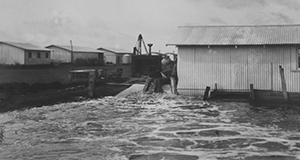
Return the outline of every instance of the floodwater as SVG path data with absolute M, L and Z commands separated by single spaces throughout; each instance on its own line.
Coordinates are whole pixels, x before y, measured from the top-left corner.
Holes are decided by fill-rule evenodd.
M 109 97 L 81 102 L 67 103 L 62 104 L 0 114 L 0 123 L 3 133 L 0 145 L 0 159 L 49 159 L 54 159 L 121 160 L 223 160 L 231 159 L 242 160 L 282 160 L 295 160 L 300 159 L 300 134 L 297 129 L 298 124 L 287 127 L 281 123 L 277 112 L 263 110 L 253 111 L 247 103 L 229 103 L 219 102 L 209 103 L 193 97 L 175 96 L 164 94 L 147 94 L 135 93 L 125 98 Z

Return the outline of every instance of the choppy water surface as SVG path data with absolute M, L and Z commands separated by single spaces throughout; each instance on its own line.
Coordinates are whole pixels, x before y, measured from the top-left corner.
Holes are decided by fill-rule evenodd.
M 68 103 L 1 114 L 0 121 L 4 134 L 3 141 L 0 145 L 0 159 L 92 159 L 115 160 L 198 160 L 207 159 L 216 160 L 235 159 L 240 160 L 275 159 L 293 160 L 300 159 L 300 134 L 297 129 L 298 124 L 291 124 L 290 128 L 284 128 L 283 124 L 279 123 L 277 112 L 252 112 L 248 104 L 244 103 L 213 103 L 204 102 L 199 99 L 190 97 L 162 95 L 150 95 L 134 94 L 125 98 L 108 97 L 101 99 L 72 103 Z

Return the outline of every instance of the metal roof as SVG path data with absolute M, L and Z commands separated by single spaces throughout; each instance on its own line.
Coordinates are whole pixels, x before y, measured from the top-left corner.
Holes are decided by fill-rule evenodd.
M 263 45 L 286 44 L 300 44 L 300 25 L 264 25 L 254 26 L 248 25 L 250 26 L 180 26 L 173 35 L 167 43 L 167 45 Z
M 80 52 L 95 53 L 103 53 L 98 50 L 92 48 L 80 46 L 73 46 L 73 52 Z M 70 45 L 51 45 L 46 47 L 47 48 L 55 47 L 60 48 L 71 52 L 72 50 Z
M 108 51 L 116 53 L 125 54 L 132 54 L 132 51 L 130 51 L 118 48 L 105 48 L 102 47 L 98 48 L 98 50 L 103 51 Z
M 11 42 L 5 42 L 1 41 L 0 43 L 1 43 L 12 46 L 25 50 L 29 50 L 44 51 L 51 51 L 48 49 L 37 46 L 34 45 L 29 43 L 25 43 Z

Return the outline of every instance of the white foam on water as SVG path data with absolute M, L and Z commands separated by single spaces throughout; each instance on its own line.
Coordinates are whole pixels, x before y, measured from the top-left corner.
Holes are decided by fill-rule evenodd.
M 300 140 L 289 140 L 288 137 L 300 137 L 300 133 L 296 132 L 283 131 L 275 127 L 261 127 L 248 123 L 238 123 L 231 121 L 230 113 L 235 111 L 233 110 L 219 111 L 220 106 L 214 105 L 198 100 L 192 101 L 186 97 L 163 95 L 156 94 L 151 100 L 151 96 L 147 101 L 147 95 L 140 95 L 142 99 L 110 97 L 79 102 L 65 103 L 52 106 L 46 106 L 39 108 L 35 108 L 23 111 L 15 111 L 9 114 L 0 114 L 0 125 L 13 120 L 15 124 L 5 124 L 8 129 L 6 134 L 11 134 L 13 130 L 22 128 L 26 125 L 17 121 L 13 115 L 28 117 L 22 121 L 27 121 L 27 127 L 35 127 L 45 125 L 50 125 L 58 123 L 63 123 L 67 128 L 71 126 L 72 120 L 78 121 L 76 126 L 85 126 L 89 123 L 94 123 L 98 121 L 85 120 L 88 111 L 93 108 L 93 112 L 102 112 L 108 109 L 115 110 L 120 112 L 137 108 L 141 109 L 136 116 L 132 117 L 126 122 L 122 122 L 122 115 L 113 119 L 107 119 L 106 123 L 110 123 L 115 127 L 127 125 L 132 129 L 137 131 L 137 133 L 132 132 L 132 134 L 126 133 L 111 135 L 107 135 L 103 137 L 90 134 L 82 136 L 68 138 L 71 140 L 76 140 L 86 142 L 96 142 L 96 141 L 108 143 L 113 141 L 117 144 L 120 143 L 137 144 L 130 140 L 142 137 L 151 137 L 162 138 L 166 140 L 176 139 L 183 140 L 187 140 L 196 144 L 196 140 L 202 140 L 214 142 L 239 138 L 246 139 L 261 139 L 265 141 L 253 142 L 257 144 L 271 142 L 282 144 L 290 148 L 285 151 L 269 151 L 265 148 L 261 148 L 251 145 L 247 147 L 241 148 L 209 149 L 199 148 L 194 148 L 190 146 L 186 148 L 151 146 L 139 146 L 136 152 L 148 154 L 163 153 L 191 155 L 199 156 L 199 159 L 208 159 L 212 160 L 223 157 L 233 157 L 238 156 L 242 153 L 243 156 L 281 155 L 290 156 L 295 156 L 300 159 L 300 151 L 290 151 L 293 149 L 299 149 L 296 144 L 300 144 Z M 210 130 L 227 131 L 231 131 L 241 133 L 238 135 L 227 135 L 219 137 L 215 135 L 209 136 L 179 136 L 176 132 L 191 132 L 212 131 Z M 211 126 L 216 126 L 212 128 L 182 128 L 177 130 L 163 131 L 162 129 L 169 127 L 186 126 L 189 124 L 195 124 Z M 219 116 L 213 117 L 195 113 L 195 110 L 202 112 L 219 112 Z M 179 107 L 188 105 L 199 105 L 200 107 L 193 110 L 183 109 Z M 27 143 L 27 140 L 19 139 L 15 135 L 10 137 L 9 143 L 13 143 L 13 140 L 18 141 L 22 140 Z M 46 119 L 37 121 L 29 120 L 35 116 L 45 116 Z M 168 133 L 178 137 L 170 137 L 159 135 L 162 133 Z M 120 152 L 123 150 L 116 145 L 112 150 Z M 148 129 L 153 129 L 153 131 L 140 132 L 143 128 Z M 150 122 L 143 124 L 138 124 L 138 122 Z M 208 108 L 202 108 L 205 104 Z M 273 136 L 271 133 L 277 133 Z M 44 133 L 46 131 L 39 131 L 40 132 Z

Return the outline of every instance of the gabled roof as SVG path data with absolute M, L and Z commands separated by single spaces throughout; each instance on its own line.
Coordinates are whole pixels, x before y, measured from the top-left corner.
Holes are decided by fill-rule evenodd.
M 94 53 L 101 53 L 100 51 L 92 48 L 80 46 L 73 46 L 72 49 L 70 45 L 50 45 L 45 48 L 48 48 L 55 47 L 66 50 L 71 52 L 73 47 L 73 52 L 79 52 Z
M 48 49 L 37 46 L 34 45 L 29 43 L 25 43 L 11 42 L 5 42 L 1 41 L 0 43 L 1 43 L 12 46 L 16 47 L 20 49 L 27 50 L 43 51 L 51 51 Z
M 101 47 L 97 49 L 100 51 L 108 51 L 113 52 L 119 54 L 117 53 L 122 54 L 132 54 L 132 51 L 128 51 L 123 49 L 115 48 L 105 48 Z
M 263 45 L 286 44 L 300 44 L 300 25 L 251 25 L 246 26 L 180 26 L 173 35 L 167 43 L 167 45 Z

